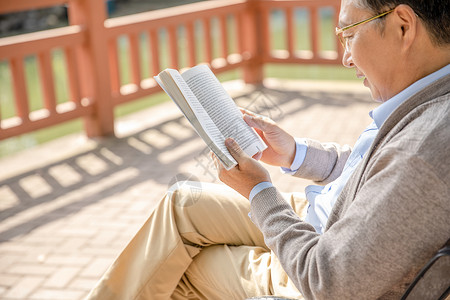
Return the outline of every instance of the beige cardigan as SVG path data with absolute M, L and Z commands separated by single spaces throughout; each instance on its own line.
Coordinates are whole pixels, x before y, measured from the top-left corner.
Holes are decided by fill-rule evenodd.
M 402 104 L 390 115 L 381 128 L 370 149 L 345 186 L 330 215 L 324 235 L 317 234 L 312 226 L 300 220 L 275 188 L 268 188 L 257 194 L 251 204 L 252 219 L 263 232 L 267 245 L 275 252 L 287 273 L 307 299 L 399 299 L 419 270 L 450 237 L 450 75 L 447 75 L 416 94 Z M 340 173 L 347 155 L 341 155 L 339 147 L 329 147 L 310 139 L 305 160 L 296 175 L 318 181 L 327 181 Z M 448 284 L 450 272 L 432 280 L 435 284 Z M 426 293 L 432 292 L 429 288 L 422 291 Z

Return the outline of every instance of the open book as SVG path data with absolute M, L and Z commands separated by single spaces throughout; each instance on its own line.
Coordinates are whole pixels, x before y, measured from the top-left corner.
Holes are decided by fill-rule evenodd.
M 227 170 L 235 166 L 237 163 L 231 155 L 225 145 L 225 139 L 229 137 L 233 138 L 248 155 L 252 156 L 268 147 L 265 144 L 258 134 L 243 119 L 242 114 L 233 101 L 208 66 L 204 65 L 198 65 L 180 74 L 177 70 L 171 69 L 167 69 L 154 77 L 158 83 L 177 105 L 202 139 L 222 163 Z

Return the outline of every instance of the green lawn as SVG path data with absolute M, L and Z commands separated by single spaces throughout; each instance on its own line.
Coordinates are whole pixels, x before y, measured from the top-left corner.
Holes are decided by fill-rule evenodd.
M 264 68 L 266 77 L 271 77 L 295 79 L 312 79 L 316 80 L 327 79 L 349 80 L 355 79 L 353 71 L 337 66 L 289 65 L 268 65 Z M 83 130 L 82 120 L 74 120 L 66 123 L 5 140 L 0 142 L 0 157 L 2 157 L 21 150 L 65 135 Z M 35 56 L 25 58 L 25 71 L 30 107 L 32 111 L 43 107 L 37 61 Z M 2 119 L 8 118 L 15 115 L 11 77 L 8 64 L 0 61 L 0 114 Z M 55 91 L 58 103 L 68 102 L 68 85 L 63 51 L 56 49 L 52 54 L 53 68 L 55 83 Z M 115 109 L 115 116 L 119 117 L 163 102 L 169 99 L 163 92 L 158 94 L 134 101 L 120 106 Z M 308 20 L 308 14 L 302 10 L 296 10 L 295 34 L 296 38 L 296 49 L 303 50 L 310 50 Z M 330 12 L 325 9 L 320 11 L 321 19 L 320 29 L 321 35 L 321 50 L 333 50 L 335 46 L 335 38 L 333 32 L 332 22 L 329 16 Z M 283 24 L 284 14 L 276 10 L 272 15 L 272 40 L 271 45 L 273 49 L 286 49 L 286 41 L 282 33 L 284 29 Z M 121 71 L 121 84 L 126 84 L 130 82 L 129 61 L 127 53 L 129 46 L 126 38 L 122 37 L 118 39 L 119 59 L 119 64 Z M 147 78 L 153 75 L 149 70 L 150 60 L 147 36 L 142 34 L 140 41 L 142 68 L 142 77 Z M 169 66 L 167 43 L 167 33 L 161 30 L 159 52 L 161 60 L 161 70 Z M 211 26 L 213 39 L 213 57 L 220 57 L 219 28 L 218 20 L 213 19 Z M 179 41 L 180 63 L 182 67 L 187 66 L 186 47 L 185 31 L 181 28 L 178 33 Z M 199 60 L 204 59 L 203 43 L 203 33 L 200 24 L 195 24 L 197 51 L 196 55 Z M 233 42 L 232 35 L 236 28 L 235 22 L 228 18 L 230 52 L 237 52 L 236 46 Z M 220 81 L 226 81 L 240 78 L 240 73 L 237 69 L 218 76 Z

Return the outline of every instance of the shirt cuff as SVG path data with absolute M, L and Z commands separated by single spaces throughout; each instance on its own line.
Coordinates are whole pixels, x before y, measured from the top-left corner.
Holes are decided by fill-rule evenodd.
M 273 184 L 270 182 L 261 182 L 254 186 L 250 193 L 249 198 L 250 204 L 252 200 L 259 192 L 260 192 L 265 189 L 271 187 L 273 187 Z
M 306 156 L 307 148 L 307 144 L 305 139 L 301 138 L 295 138 L 296 147 L 296 151 L 294 159 L 290 167 L 291 168 L 287 168 L 281 167 L 281 171 L 282 173 L 291 175 L 295 174 L 302 164 Z

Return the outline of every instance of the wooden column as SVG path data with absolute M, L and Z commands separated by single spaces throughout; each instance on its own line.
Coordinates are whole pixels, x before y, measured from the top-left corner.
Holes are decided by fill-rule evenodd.
M 85 118 L 85 129 L 88 136 L 90 137 L 114 135 L 114 106 L 112 100 L 110 75 L 108 61 L 108 52 L 107 37 L 104 22 L 107 17 L 106 12 L 106 8 L 104 0 L 73 0 L 69 2 L 69 20 L 70 24 L 78 24 L 83 26 L 87 32 L 87 43 L 78 50 L 78 61 L 80 69 L 80 79 L 82 96 L 87 98 L 94 103 L 94 114 Z
M 265 51 L 267 51 L 264 40 L 268 38 L 268 33 L 263 29 L 269 27 L 264 24 L 270 21 L 261 14 L 262 10 L 261 3 L 259 0 L 248 0 L 247 10 L 240 16 L 243 18 L 241 22 L 243 26 L 239 31 L 239 34 L 242 34 L 243 38 L 242 39 L 244 51 L 243 55 L 244 59 L 250 58 L 246 62 L 243 68 L 243 77 L 245 82 L 254 84 L 261 83 L 264 77 L 263 70 L 263 59 Z

